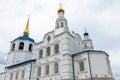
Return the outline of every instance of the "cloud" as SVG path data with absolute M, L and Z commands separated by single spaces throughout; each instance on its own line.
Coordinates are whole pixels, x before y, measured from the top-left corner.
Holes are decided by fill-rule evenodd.
M 6 60 L 2 57 L 0 57 L 0 64 L 5 65 L 6 64 Z
M 63 0 L 62 3 L 65 10 L 65 17 L 66 17 L 68 21 L 68 25 L 71 30 L 73 30 L 81 35 L 82 39 L 83 38 L 84 28 L 84 26 L 86 26 L 88 33 L 89 31 L 90 37 L 93 41 L 93 42 L 95 49 L 106 51 L 110 56 L 111 63 L 112 67 L 115 72 L 120 73 L 119 68 L 120 64 L 119 62 L 120 60 L 118 56 L 120 56 L 119 54 L 120 52 L 119 48 L 120 42 L 119 44 L 120 38 L 120 21 L 120 4 L 119 6 L 120 0 L 74 0 Z M 9 52 L 10 42 L 11 41 L 15 39 L 17 37 L 23 35 L 23 31 L 25 27 L 28 15 L 30 14 L 30 36 L 36 40 L 34 41 L 41 41 L 44 35 L 55 28 L 55 21 L 57 17 L 57 10 L 59 7 L 59 0 L 0 0 L 0 41 L 1 43 L 0 48 L 1 46 L 0 53 L 1 53 L 0 60 L 0 64 L 4 65 L 7 56 L 6 52 L 7 54 Z M 1 70 L 1 66 L 0 68 Z
M 5 65 L 6 63 L 6 55 L 8 54 L 1 52 L 0 51 L 1 56 L 0 57 L 0 63 L 1 65 Z
M 7 54 L 3 52 L 0 51 L 0 72 L 3 72 L 6 64 L 7 59 L 5 58 L 7 58 Z

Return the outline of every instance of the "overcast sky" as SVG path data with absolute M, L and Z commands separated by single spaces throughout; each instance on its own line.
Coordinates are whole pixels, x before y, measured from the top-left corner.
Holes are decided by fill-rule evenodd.
M 29 14 L 30 16 L 30 37 L 34 38 L 36 42 L 41 41 L 44 35 L 48 32 L 55 29 L 55 23 L 57 16 L 57 11 L 59 7 L 59 3 L 62 2 L 63 7 L 65 10 L 65 17 L 66 17 L 68 21 L 68 25 L 70 29 L 80 34 L 83 39 L 84 27 L 85 26 L 86 26 L 88 33 L 89 31 L 90 37 L 93 41 L 94 47 L 97 50 L 101 50 L 105 51 L 110 55 L 110 59 L 113 73 L 119 73 L 120 75 L 120 0 L 60 0 L 12 0 L 0 0 L 0 71 L 3 71 L 6 61 L 7 56 L 10 46 L 10 42 L 19 36 L 23 35 L 23 31 L 25 27 L 28 16 Z

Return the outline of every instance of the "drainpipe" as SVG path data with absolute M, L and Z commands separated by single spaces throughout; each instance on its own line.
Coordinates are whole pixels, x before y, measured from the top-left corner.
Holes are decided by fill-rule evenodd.
M 29 80 L 31 80 L 31 76 L 32 68 L 32 62 L 30 62 L 30 69 Z
M 6 77 L 7 71 L 5 66 L 5 73 L 4 80 L 6 79 Z
M 75 80 L 75 73 L 74 62 L 74 55 L 72 55 L 72 62 L 73 74 L 73 80 Z
M 87 51 L 88 55 L 88 61 L 90 74 L 90 80 L 92 80 L 92 72 L 91 67 L 90 58 L 89 51 Z

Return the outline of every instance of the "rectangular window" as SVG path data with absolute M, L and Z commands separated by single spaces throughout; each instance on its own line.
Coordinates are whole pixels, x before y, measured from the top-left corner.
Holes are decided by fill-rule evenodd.
M 47 56 L 50 56 L 50 48 L 49 46 L 46 50 L 47 54 Z
M 57 44 L 54 46 L 55 54 L 58 53 L 59 53 L 59 45 Z
M 80 67 L 80 71 L 85 71 L 84 62 L 85 61 L 80 61 L 79 63 Z
M 14 79 L 13 78 L 13 73 L 10 73 L 10 80 Z
M 61 27 L 63 27 L 63 22 L 61 22 Z
M 20 73 L 16 72 L 16 80 L 18 79 L 18 74 Z
M 49 65 L 46 65 L 46 75 L 49 75 Z
M 22 71 L 22 79 L 24 79 L 25 75 L 25 71 Z
M 55 69 L 54 67 L 55 70 L 55 73 L 58 73 L 58 63 L 55 63 L 54 65 Z
M 38 76 L 41 76 L 41 67 L 39 67 L 38 70 Z
M 40 50 L 39 53 L 39 58 L 42 58 L 43 56 L 43 50 Z

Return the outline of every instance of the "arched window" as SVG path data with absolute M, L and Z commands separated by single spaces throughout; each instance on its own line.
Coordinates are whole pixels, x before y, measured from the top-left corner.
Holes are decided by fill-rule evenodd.
M 54 47 L 55 54 L 58 53 L 59 53 L 59 44 L 56 44 Z
M 40 76 L 41 76 L 41 67 L 38 67 L 38 70 L 37 75 Z
M 50 56 L 50 47 L 47 47 L 46 52 L 47 53 L 46 56 Z
M 80 71 L 85 71 L 84 62 L 85 61 L 80 61 L 79 63 L 80 67 Z
M 61 22 L 61 27 L 63 27 L 63 22 Z
M 55 68 L 54 73 L 58 73 L 59 72 L 58 69 L 58 63 L 54 63 L 54 70 Z
M 39 58 L 42 58 L 43 56 L 43 50 L 40 50 L 39 53 Z
M 11 47 L 11 51 L 14 51 L 15 49 L 15 43 L 13 43 Z
M 32 51 L 33 45 L 31 43 L 29 46 L 29 51 Z
M 49 75 L 49 65 L 46 65 L 46 75 Z
M 20 42 L 19 46 L 19 50 L 23 50 L 24 48 L 24 42 Z

